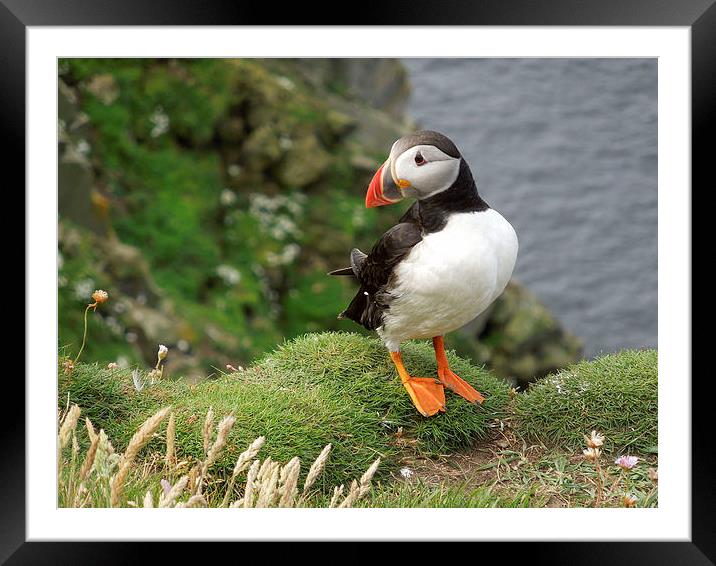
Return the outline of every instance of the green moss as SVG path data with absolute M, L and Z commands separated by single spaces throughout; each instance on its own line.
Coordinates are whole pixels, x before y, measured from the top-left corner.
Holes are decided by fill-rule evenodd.
M 528 438 L 565 448 L 577 449 L 584 444 L 584 435 L 595 429 L 605 435 L 605 450 L 610 451 L 638 451 L 651 453 L 657 451 L 658 431 L 658 356 L 655 350 L 635 351 L 628 350 L 608 355 L 590 361 L 583 361 L 535 383 L 517 399 L 516 408 L 519 433 Z
M 417 452 L 426 455 L 434 455 L 468 445 L 485 437 L 492 420 L 502 415 L 507 401 L 507 388 L 500 380 L 450 354 L 453 369 L 487 396 L 484 405 L 475 406 L 448 392 L 447 412 L 427 419 L 417 413 L 396 375 L 383 346 L 377 340 L 346 333 L 307 334 L 287 343 L 246 371 L 189 385 L 184 381 L 165 381 L 137 392 L 133 387 L 130 371 L 104 370 L 95 365 L 79 365 L 70 377 L 60 373 L 59 401 L 64 405 L 68 395 L 98 427 L 103 428 L 121 451 L 139 424 L 161 407 L 172 404 L 177 420 L 177 441 L 180 458 L 202 458 L 201 424 L 210 406 L 218 417 L 232 413 L 237 419 L 229 440 L 229 445 L 215 471 L 220 475 L 232 467 L 238 454 L 255 438 L 263 435 L 267 439 L 263 454 L 283 463 L 298 455 L 304 463 L 311 462 L 326 444 L 333 444 L 332 454 L 322 480 L 326 487 L 360 476 L 376 457 L 384 458 L 381 475 L 396 470 L 401 454 Z M 426 344 L 407 344 L 403 354 L 408 368 L 417 375 L 435 375 L 435 363 L 431 347 Z M 397 443 L 395 434 L 400 426 L 404 437 L 414 439 L 414 443 Z M 158 437 L 149 447 L 162 453 L 164 439 Z

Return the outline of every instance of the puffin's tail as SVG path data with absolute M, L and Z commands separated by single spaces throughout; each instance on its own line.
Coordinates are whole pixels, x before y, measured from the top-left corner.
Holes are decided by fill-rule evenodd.
M 362 264 L 367 256 L 362 251 L 357 248 L 351 250 L 350 259 L 351 266 L 331 271 L 327 275 L 338 276 L 351 276 L 358 278 Z
M 352 268 L 351 267 L 347 267 L 328 272 L 327 274 L 333 276 L 352 276 L 354 277 L 355 275 Z

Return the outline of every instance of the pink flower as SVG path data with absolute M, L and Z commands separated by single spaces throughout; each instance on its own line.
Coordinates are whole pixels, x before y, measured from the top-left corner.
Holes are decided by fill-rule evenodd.
M 619 466 L 625 470 L 629 470 L 635 467 L 639 460 L 639 458 L 635 456 L 622 455 L 615 460 L 615 464 Z

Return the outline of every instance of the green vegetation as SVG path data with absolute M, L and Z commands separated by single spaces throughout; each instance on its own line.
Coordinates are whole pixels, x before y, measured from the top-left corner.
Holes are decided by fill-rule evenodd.
M 327 277 L 326 272 L 345 263 L 352 245 L 367 246 L 399 211 L 365 213 L 362 196 L 372 170 L 381 163 L 372 156 L 386 151 L 405 126 L 401 119 L 385 120 L 378 146 L 369 148 L 352 135 L 366 120 L 355 120 L 366 104 L 346 98 L 339 107 L 327 84 L 332 76 L 314 78 L 294 61 L 206 59 L 66 59 L 60 61 L 60 210 L 59 345 L 78 349 L 82 334 L 76 311 L 91 290 L 102 287 L 110 293 L 110 303 L 92 319 L 86 360 L 150 361 L 157 343 L 182 346 L 183 357 L 173 356 L 171 371 L 206 374 L 211 366 L 246 364 L 282 340 L 311 331 L 354 327 L 335 319 L 355 291 L 349 282 Z M 143 269 L 122 269 L 129 251 L 135 251 L 131 266 L 144 265 Z
M 103 429 L 121 452 L 140 425 L 160 408 L 170 406 L 175 416 L 177 459 L 184 462 L 184 473 L 205 456 L 202 425 L 210 407 L 218 419 L 231 414 L 236 420 L 225 448 L 213 465 L 206 493 L 210 505 L 218 504 L 236 459 L 259 436 L 267 438 L 261 454 L 283 464 L 298 456 L 303 464 L 302 481 L 311 463 L 328 443 L 333 448 L 316 486 L 316 498 L 310 505 L 326 506 L 333 487 L 359 476 L 379 457 L 378 483 L 360 506 L 592 506 L 599 491 L 600 506 L 620 506 L 625 492 L 632 494 L 640 507 L 657 505 L 657 491 L 647 469 L 657 466 L 656 351 L 624 352 L 582 363 L 541 381 L 510 400 L 505 382 L 449 353 L 452 368 L 488 397 L 479 408 L 448 392 L 447 412 L 426 420 L 414 410 L 380 341 L 352 333 L 308 334 L 288 342 L 247 369 L 194 383 L 166 380 L 146 384 L 138 391 L 128 370 L 104 369 L 95 364 L 78 364 L 71 373 L 60 372 L 59 408 L 76 402 L 98 430 Z M 149 440 L 135 471 L 127 478 L 126 497 L 137 502 L 168 474 L 162 465 L 167 441 L 162 430 Z M 409 343 L 404 350 L 405 363 L 415 375 L 435 375 L 433 351 L 428 343 Z M 605 435 L 602 473 L 583 457 L 584 438 L 593 428 Z M 624 472 L 613 464 L 614 454 L 639 454 L 639 466 Z M 397 480 L 406 466 L 415 480 Z M 89 440 L 80 433 L 79 444 L 85 448 Z M 169 475 L 176 481 L 179 471 Z
M 477 487 L 468 483 L 463 483 L 443 485 L 433 485 L 419 481 L 417 482 L 402 482 L 374 487 L 369 497 L 359 503 L 358 507 L 401 508 L 481 508 L 504 507 L 512 508 L 517 507 L 541 507 L 540 499 L 532 496 L 531 492 L 527 489 L 511 495 L 501 495 L 494 485 L 481 486 Z
M 640 351 L 625 351 L 604 356 L 593 361 L 583 361 L 567 369 L 536 382 L 518 398 L 515 408 L 519 431 L 528 439 L 537 440 L 550 445 L 575 449 L 583 444 L 584 431 L 597 430 L 606 435 L 605 449 L 609 452 L 620 451 L 657 452 L 658 393 L 657 384 L 658 370 L 656 350 Z
M 286 344 L 247 370 L 192 384 L 181 381 L 163 381 L 136 391 L 129 371 L 102 369 L 96 366 L 79 364 L 70 375 L 60 374 L 60 403 L 77 403 L 89 418 L 122 448 L 140 424 L 161 407 L 171 405 L 176 417 L 178 452 L 184 457 L 200 458 L 203 449 L 200 429 L 196 425 L 211 407 L 217 415 L 234 415 L 237 421 L 229 439 L 230 447 L 218 465 L 226 469 L 233 466 L 237 453 L 258 436 L 266 436 L 265 454 L 284 463 L 296 455 L 304 461 L 312 459 L 329 443 L 334 447 L 324 475 L 328 486 L 336 485 L 346 477 L 358 477 L 378 455 L 383 459 L 382 474 L 395 470 L 399 457 L 408 454 L 434 455 L 468 446 L 476 440 L 484 439 L 494 419 L 503 416 L 508 399 L 506 385 L 499 379 L 450 354 L 453 369 L 487 396 L 482 406 L 474 406 L 448 392 L 447 413 L 426 420 L 416 412 L 395 373 L 392 363 L 378 340 L 347 333 L 308 334 Z M 432 348 L 426 343 L 407 344 L 404 353 L 405 364 L 417 375 L 434 375 L 436 370 Z M 158 449 L 161 442 L 158 438 L 153 448 Z

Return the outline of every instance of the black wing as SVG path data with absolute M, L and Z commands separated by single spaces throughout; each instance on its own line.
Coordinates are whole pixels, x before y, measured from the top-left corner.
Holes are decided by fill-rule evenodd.
M 418 243 L 423 239 L 420 227 L 417 223 L 411 221 L 410 215 L 412 208 L 401 218 L 401 222 L 386 232 L 374 246 L 368 256 L 363 255 L 359 262 L 354 261 L 356 254 L 352 253 L 352 266 L 351 270 L 360 284 L 360 289 L 345 311 L 338 318 L 348 318 L 360 324 L 369 330 L 373 330 L 382 325 L 383 312 L 388 309 L 391 297 L 387 288 L 395 267 L 411 250 Z
M 352 248 L 350 259 L 351 266 L 330 271 L 327 275 L 338 276 L 351 276 L 358 278 L 361 266 L 367 255 L 357 248 Z M 406 223 L 412 223 L 421 226 L 418 211 L 418 202 L 416 201 L 404 214 L 399 220 L 399 224 Z M 378 245 L 382 242 L 379 240 Z M 385 233 L 384 237 L 389 233 Z

